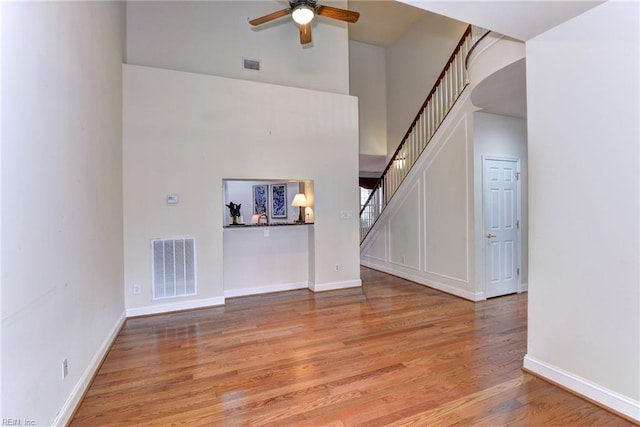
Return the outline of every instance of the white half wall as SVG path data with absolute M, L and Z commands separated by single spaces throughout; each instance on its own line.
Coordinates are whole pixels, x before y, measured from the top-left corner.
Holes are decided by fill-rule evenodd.
M 224 282 L 224 297 L 230 297 L 304 288 L 308 288 L 309 282 L 309 233 L 313 233 L 313 225 L 297 225 L 295 226 L 255 227 L 228 228 L 223 231 Z
M 125 294 L 127 310 L 153 306 L 161 302 L 152 301 L 151 278 L 150 239 L 186 236 L 196 236 L 198 296 L 186 298 L 192 302 L 224 297 L 223 262 L 223 179 L 296 180 L 302 178 L 313 181 L 315 232 L 309 243 L 309 284 L 318 285 L 360 281 L 359 261 L 358 192 L 358 121 L 357 100 L 350 96 L 247 81 L 138 66 L 124 65 L 124 212 Z M 178 205 L 166 205 L 166 194 L 178 194 Z M 133 284 L 141 285 L 141 295 L 132 295 Z M 352 211 L 352 218 L 341 219 L 341 211 Z M 245 267 L 252 268 L 248 258 Z M 246 288 L 257 286 L 247 283 Z
M 525 366 L 546 378 L 551 370 L 559 375 L 552 379 L 640 422 L 640 172 L 638 118 L 640 114 L 640 3 L 609 1 L 527 42 L 528 129 L 530 184 L 529 203 L 530 223 L 528 351 Z M 604 401 L 602 391 L 622 398 Z M 585 388 L 577 389 L 575 383 L 588 384 Z
M 125 45 L 125 8 L 122 2 L 3 2 L 2 9 L 2 267 L 2 411 L 0 418 L 4 421 L 18 418 L 24 426 L 27 420 L 39 426 L 64 425 L 70 418 L 124 319 L 122 211 L 122 65 Z M 68 361 L 68 375 L 63 379 L 63 360 Z
M 311 45 L 301 45 L 299 41 L 299 31 L 290 16 L 256 27 L 249 25 L 248 21 L 287 7 L 286 2 L 270 0 L 236 1 L 127 1 L 127 63 L 132 64 L 277 84 L 345 94 L 349 94 L 349 52 L 347 23 L 331 19 L 319 18 L 312 23 L 313 41 Z M 243 59 L 260 60 L 260 71 L 248 70 L 243 68 Z M 347 8 L 347 1 L 329 2 L 338 8 Z
M 469 100 L 469 89 L 467 88 L 442 124 L 361 246 L 361 265 L 384 271 L 474 301 L 483 298 L 476 279 L 475 265 L 474 230 L 473 112 L 475 108 Z

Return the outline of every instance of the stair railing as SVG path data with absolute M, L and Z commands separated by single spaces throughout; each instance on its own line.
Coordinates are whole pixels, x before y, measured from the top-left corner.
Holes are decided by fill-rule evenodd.
M 360 212 L 360 240 L 363 241 L 420 155 L 422 153 L 468 83 L 467 73 L 465 61 L 472 48 L 488 31 L 479 27 L 469 26 L 464 33 L 416 116 L 371 193 Z

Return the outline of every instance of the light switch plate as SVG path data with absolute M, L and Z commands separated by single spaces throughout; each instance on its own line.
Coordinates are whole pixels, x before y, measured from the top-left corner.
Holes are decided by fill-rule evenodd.
M 340 218 L 343 219 L 352 219 L 353 217 L 353 211 L 349 210 L 344 210 L 340 211 Z

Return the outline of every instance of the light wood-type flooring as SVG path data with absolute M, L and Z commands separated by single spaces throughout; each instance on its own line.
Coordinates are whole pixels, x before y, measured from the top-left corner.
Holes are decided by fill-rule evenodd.
M 526 347 L 527 294 L 515 295 L 474 303 L 376 271 L 362 268 L 363 287 L 315 294 L 304 290 L 228 299 L 224 307 L 129 319 L 121 331 L 75 415 L 72 426 L 200 426 L 240 426 L 245 425 L 310 426 L 626 426 L 632 423 L 520 370 Z

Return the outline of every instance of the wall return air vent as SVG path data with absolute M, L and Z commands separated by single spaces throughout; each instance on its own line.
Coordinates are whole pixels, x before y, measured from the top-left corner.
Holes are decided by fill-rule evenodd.
M 185 296 L 196 295 L 195 246 L 195 238 L 189 237 L 190 238 L 166 239 L 155 239 L 151 241 L 152 271 L 153 300 Z
M 245 69 L 259 71 L 260 69 L 260 61 L 256 60 L 247 59 L 243 59 L 243 68 Z

